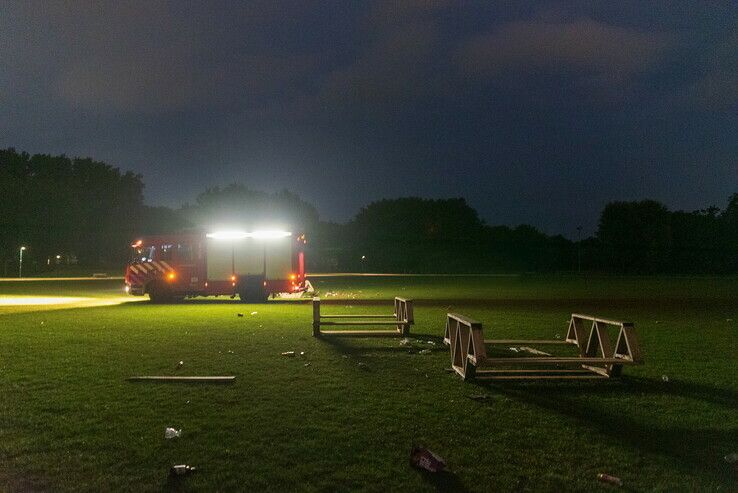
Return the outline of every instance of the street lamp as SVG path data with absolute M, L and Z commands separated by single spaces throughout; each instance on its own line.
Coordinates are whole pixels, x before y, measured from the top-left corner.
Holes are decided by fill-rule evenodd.
M 23 253 L 26 249 L 26 247 L 25 246 L 21 246 L 19 252 L 19 278 L 23 277 L 22 276 L 22 267 L 23 257 Z

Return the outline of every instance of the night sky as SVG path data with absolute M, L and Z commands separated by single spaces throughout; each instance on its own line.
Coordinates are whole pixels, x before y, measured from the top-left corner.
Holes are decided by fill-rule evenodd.
M 316 205 L 323 219 L 346 221 L 371 200 L 411 195 L 435 198 L 464 196 L 489 224 L 531 224 L 545 231 L 575 237 L 577 225 L 592 233 L 603 205 L 610 200 L 659 199 L 675 210 L 724 205 L 738 189 L 738 4 L 734 2 L 583 1 L 579 2 L 456 2 L 411 0 L 406 2 L 324 2 L 267 0 L 247 2 L 1 2 L 0 16 L 0 145 L 30 152 L 89 156 L 144 175 L 147 204 L 177 206 L 192 200 L 207 187 L 237 182 L 262 190 L 290 189 Z

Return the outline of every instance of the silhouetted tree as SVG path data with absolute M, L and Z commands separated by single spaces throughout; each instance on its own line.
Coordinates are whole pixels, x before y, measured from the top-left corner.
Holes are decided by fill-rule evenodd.
M 76 256 L 81 262 L 92 263 L 119 261 L 126 257 L 126 245 L 140 218 L 143 205 L 143 183 L 140 175 L 120 170 L 104 163 L 87 158 L 69 158 L 63 155 L 57 156 L 21 153 L 9 148 L 0 151 L 0 253 L 2 257 L 14 259 L 20 244 L 28 246 L 27 259 L 42 263 L 58 254 Z
M 200 194 L 193 205 L 185 205 L 181 210 L 183 218 L 193 225 L 208 230 L 223 228 L 243 228 L 247 229 L 278 228 L 288 228 L 296 232 L 313 232 L 319 220 L 318 214 L 314 206 L 304 201 L 297 195 L 286 190 L 275 193 L 269 193 L 251 190 L 240 184 L 232 184 L 222 188 L 218 187 L 211 188 Z

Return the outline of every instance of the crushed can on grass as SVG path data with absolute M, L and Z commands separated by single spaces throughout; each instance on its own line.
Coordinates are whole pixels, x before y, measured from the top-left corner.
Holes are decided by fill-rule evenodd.
M 604 473 L 600 473 L 597 475 L 597 479 L 602 482 L 610 484 L 616 486 L 622 486 L 623 484 L 622 480 L 620 478 Z
M 295 356 L 295 352 L 293 351 L 286 351 L 281 353 L 282 356 L 293 357 Z
M 410 459 L 410 464 L 414 467 L 426 470 L 435 473 L 447 470 L 446 469 L 446 463 L 442 458 L 433 452 L 426 448 L 421 446 L 413 446 L 411 450 Z
M 196 470 L 196 468 L 188 465 L 173 465 L 170 470 L 170 475 L 175 476 L 182 476 L 190 474 Z

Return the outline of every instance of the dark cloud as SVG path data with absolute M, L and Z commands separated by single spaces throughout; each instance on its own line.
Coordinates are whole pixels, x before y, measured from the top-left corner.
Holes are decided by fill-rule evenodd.
M 548 231 L 571 234 L 579 223 L 591 231 L 606 200 L 652 197 L 682 209 L 721 203 L 738 188 L 738 120 L 737 7 L 731 1 L 706 4 L 584 1 L 538 2 L 377 1 L 373 2 L 259 0 L 252 2 L 5 2 L 0 10 L 0 143 L 32 151 L 89 155 L 144 174 L 150 203 L 179 205 L 207 186 L 236 181 L 267 189 L 291 188 L 315 203 L 324 217 L 345 220 L 371 199 L 411 194 L 433 197 L 466 196 L 490 223 L 530 222 Z
M 595 80 L 602 84 L 627 84 L 631 78 L 652 68 L 669 44 L 669 36 L 661 33 L 645 32 L 611 25 L 584 18 L 572 22 L 554 23 L 540 20 L 508 23 L 500 26 L 492 33 L 479 36 L 465 43 L 460 50 L 459 57 L 460 65 L 466 73 L 491 79 L 507 79 L 510 73 L 523 73 L 530 78 L 545 73 L 568 73 L 581 80 Z

